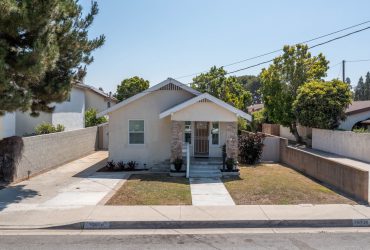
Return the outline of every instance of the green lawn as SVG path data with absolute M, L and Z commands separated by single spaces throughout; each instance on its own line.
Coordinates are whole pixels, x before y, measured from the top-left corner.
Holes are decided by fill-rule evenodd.
M 237 205 L 265 205 L 274 204 L 278 205 L 289 204 L 303 204 L 307 203 L 312 204 L 357 204 L 355 202 L 308 178 L 296 171 L 292 169 L 279 164 L 259 164 L 255 167 L 245 166 L 240 167 L 240 177 L 223 178 L 223 182 Z
M 135 174 L 130 177 L 106 204 L 107 205 L 191 205 L 191 195 L 189 181 L 183 177 L 171 177 L 166 174 Z

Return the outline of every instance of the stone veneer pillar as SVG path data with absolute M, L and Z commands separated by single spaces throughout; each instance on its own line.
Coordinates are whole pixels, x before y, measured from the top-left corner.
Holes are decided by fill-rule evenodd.
M 172 121 L 171 128 L 171 163 L 177 158 L 183 159 L 182 158 L 182 145 L 183 133 L 182 122 L 180 121 Z
M 237 126 L 237 122 L 225 122 L 226 126 L 226 151 L 227 157 L 232 158 L 235 160 L 239 159 L 238 158 L 238 145 Z

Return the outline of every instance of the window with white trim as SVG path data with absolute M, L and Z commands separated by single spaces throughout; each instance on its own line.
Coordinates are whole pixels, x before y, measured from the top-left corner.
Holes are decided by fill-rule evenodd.
M 191 121 L 185 121 L 184 136 L 184 141 L 189 143 L 190 145 L 191 143 L 191 129 L 192 131 Z
M 212 122 L 211 131 L 212 146 L 213 145 L 218 145 L 219 143 L 219 123 L 217 122 Z
M 144 144 L 144 120 L 129 120 L 129 144 Z

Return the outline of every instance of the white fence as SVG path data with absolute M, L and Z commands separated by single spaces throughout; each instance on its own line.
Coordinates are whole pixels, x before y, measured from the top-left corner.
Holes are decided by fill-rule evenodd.
M 370 133 L 357 133 L 349 131 L 339 131 L 316 129 L 312 129 L 312 148 L 336 154 L 366 162 L 370 162 Z

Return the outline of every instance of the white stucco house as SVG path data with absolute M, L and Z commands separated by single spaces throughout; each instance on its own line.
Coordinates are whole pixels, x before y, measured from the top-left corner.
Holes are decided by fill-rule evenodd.
M 228 157 L 236 158 L 238 150 L 237 139 L 237 122 L 239 117 L 251 121 L 250 115 L 206 93 L 201 93 L 169 77 L 168 79 L 144 91 L 121 102 L 102 112 L 98 116 L 109 115 L 109 160 L 116 162 L 136 161 L 141 166 L 152 166 L 172 161 L 177 158 L 182 158 L 185 142 L 190 143 L 190 157 L 214 157 L 218 158 L 222 157 L 222 147 L 225 143 Z
M 346 110 L 346 113 L 347 117 L 345 121 L 341 122 L 339 128 L 345 130 L 351 131 L 355 125 L 357 125 L 370 119 L 370 100 L 366 100 L 368 101 L 353 101 Z
M 51 104 L 56 107 L 52 113 L 39 112 L 41 114 L 37 117 L 31 117 L 29 112 L 25 112 L 17 111 L 12 113 L 8 113 L 4 116 L 0 117 L 0 139 L 15 135 L 22 136 L 34 133 L 34 130 L 36 126 L 44 122 L 50 123 L 54 125 L 61 124 L 65 126 L 65 130 L 67 131 L 84 128 L 85 127 L 84 114 L 86 109 L 95 108 L 99 113 L 117 103 L 115 98 L 104 92 L 91 86 L 83 84 L 78 84 L 73 87 L 67 100 L 61 103 Z

